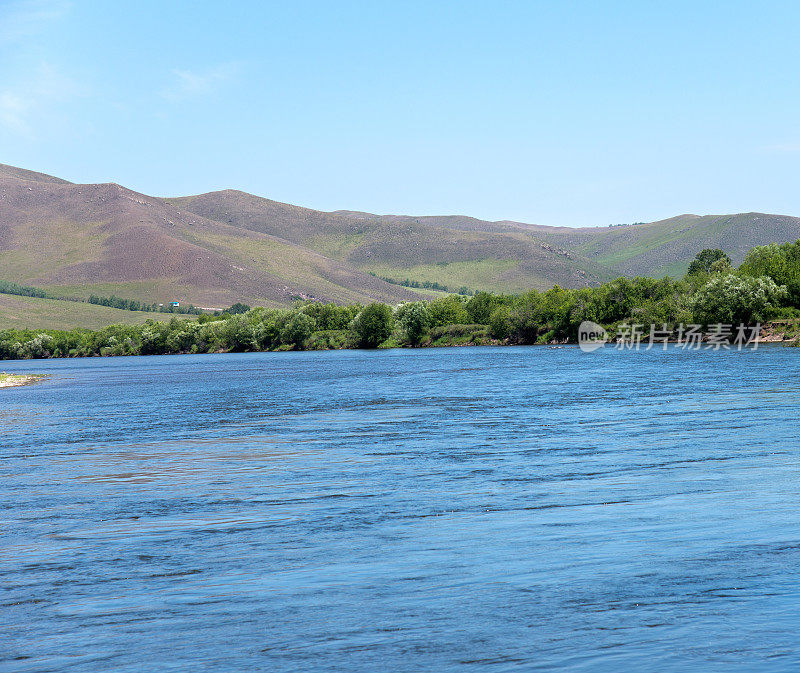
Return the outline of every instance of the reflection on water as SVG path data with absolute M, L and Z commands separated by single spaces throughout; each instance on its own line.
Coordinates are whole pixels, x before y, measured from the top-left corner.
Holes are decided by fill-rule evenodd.
M 36 386 L 0 391 L 0 588 L 0 669 L 4 671 L 126 671 L 159 670 L 267 671 L 488 670 L 795 670 L 800 664 L 800 509 L 800 465 L 796 423 L 800 389 L 796 352 L 769 347 L 746 353 L 581 351 L 571 348 L 472 348 L 411 351 L 262 354 L 128 358 L 6 363 L 4 370 L 48 373 L 52 378 Z

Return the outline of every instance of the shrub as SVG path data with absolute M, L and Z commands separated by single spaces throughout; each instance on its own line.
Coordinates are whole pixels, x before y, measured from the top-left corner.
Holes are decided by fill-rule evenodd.
M 395 312 L 395 319 L 397 323 L 404 331 L 408 342 L 414 345 L 419 344 L 422 338 L 431 326 L 432 320 L 431 316 L 426 304 L 422 301 L 402 304 Z
M 705 325 L 719 323 L 737 325 L 741 323 L 748 324 L 765 320 L 771 310 L 779 305 L 780 301 L 786 294 L 786 288 L 778 285 L 769 277 L 740 277 L 730 274 L 712 278 L 698 293 L 692 303 L 695 319 Z
M 720 249 L 704 249 L 696 255 L 695 259 L 690 264 L 687 275 L 708 274 L 713 270 L 720 271 L 724 271 L 731 268 L 731 262 L 730 258 L 725 252 Z M 716 263 L 716 269 L 712 269 Z M 719 262 L 723 264 L 717 264 Z
M 441 326 L 449 324 L 466 324 L 471 322 L 465 306 L 466 303 L 463 297 L 458 295 L 449 295 L 431 301 L 428 305 L 428 312 L 430 316 L 432 326 Z
M 352 329 L 356 336 L 359 345 L 366 348 L 375 348 L 387 339 L 391 335 L 393 327 L 393 318 L 391 309 L 387 305 L 380 303 L 371 303 L 360 312 L 352 322 Z
M 284 328 L 281 335 L 281 341 L 285 344 L 301 349 L 314 331 L 316 326 L 316 321 L 310 316 L 304 313 L 296 313 L 288 322 Z
M 326 350 L 348 348 L 354 346 L 351 333 L 347 330 L 326 330 L 314 332 L 305 344 L 305 349 L 310 350 Z

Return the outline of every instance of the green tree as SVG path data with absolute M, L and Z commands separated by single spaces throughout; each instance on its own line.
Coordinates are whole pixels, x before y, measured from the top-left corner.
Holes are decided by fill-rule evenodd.
M 218 332 L 219 337 L 223 344 L 223 347 L 232 352 L 242 352 L 256 350 L 257 346 L 256 342 L 254 329 L 251 323 L 242 315 L 236 315 L 230 317 L 223 322 Z
M 360 312 L 352 322 L 352 328 L 356 335 L 359 345 L 366 348 L 375 348 L 383 342 L 391 335 L 393 327 L 393 318 L 391 309 L 387 305 L 380 303 L 371 303 Z
M 510 333 L 510 314 L 511 310 L 508 305 L 500 305 L 493 311 L 489 317 L 488 323 L 490 328 L 490 332 L 493 337 L 497 339 L 504 339 L 508 337 Z
M 730 269 L 731 261 L 727 254 L 720 249 L 704 249 L 696 255 L 695 259 L 691 263 L 688 270 L 688 275 L 703 274 L 707 274 L 711 273 L 713 264 L 719 260 L 726 260 Z
M 770 277 L 741 277 L 731 274 L 724 276 L 714 276 L 698 293 L 691 304 L 696 320 L 706 325 L 720 323 L 736 325 L 743 323 L 748 325 L 765 320 L 771 310 L 777 307 L 786 293 L 786 287 L 777 285 Z
M 471 322 L 477 324 L 488 325 L 492 313 L 498 306 L 504 302 L 504 297 L 499 296 L 488 292 L 479 291 L 466 302 L 465 309 Z
M 314 318 L 316 322 L 316 329 L 320 331 L 337 330 L 344 330 L 348 328 L 353 319 L 360 311 L 362 307 L 359 305 L 338 306 L 333 303 L 311 302 L 307 302 L 299 309 L 304 313 Z
M 282 332 L 281 339 L 284 343 L 292 345 L 298 348 L 302 349 L 315 330 L 316 326 L 316 321 L 310 316 L 304 313 L 298 312 L 292 317 L 285 326 Z
M 412 344 L 417 345 L 430 327 L 432 320 L 426 304 L 420 301 L 407 303 L 400 305 L 395 313 L 395 319 L 398 325 L 404 330 L 407 340 Z
M 450 295 L 438 298 L 432 301 L 428 305 L 428 311 L 431 318 L 431 322 L 433 327 L 443 326 L 451 324 L 469 324 L 470 319 L 465 306 L 466 304 L 464 297 L 457 295 Z
M 793 243 L 773 244 L 755 247 L 749 251 L 739 269 L 741 275 L 757 277 L 766 276 L 773 280 L 779 285 L 785 285 L 787 289 L 787 303 L 792 306 L 800 308 L 800 240 Z

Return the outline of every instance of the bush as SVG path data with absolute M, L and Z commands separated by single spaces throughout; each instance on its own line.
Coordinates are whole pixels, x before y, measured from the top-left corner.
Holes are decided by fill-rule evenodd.
M 720 249 L 704 249 L 696 255 L 695 259 L 691 262 L 687 273 L 688 275 L 705 274 L 709 274 L 713 271 L 723 272 L 731 269 L 731 259 L 725 252 Z
M 466 302 L 462 296 L 456 295 L 450 295 L 433 300 L 427 306 L 432 326 L 441 326 L 451 324 L 466 324 L 471 322 L 469 315 L 465 307 Z
M 347 330 L 325 330 L 314 332 L 305 344 L 305 350 L 324 350 L 348 348 L 356 346 L 352 338 L 352 333 Z
M 786 294 L 786 288 L 778 285 L 769 277 L 740 277 L 730 274 L 712 278 L 698 293 L 692 303 L 695 319 L 705 325 L 719 323 L 737 325 L 741 323 L 748 325 L 765 320 L 772 309 L 779 306 L 781 300 Z
M 430 344 L 438 346 L 476 344 L 484 344 L 489 343 L 491 339 L 490 330 L 486 325 L 474 324 L 454 324 L 433 328 L 430 333 Z
M 424 301 L 401 304 L 395 313 L 395 319 L 397 323 L 405 333 L 407 341 L 413 345 L 419 344 L 425 334 L 431 326 L 432 320 L 430 313 Z
M 310 316 L 304 313 L 296 313 L 288 322 L 282 331 L 281 338 L 282 343 L 302 349 L 306 341 L 310 338 L 316 327 L 316 321 Z
M 393 327 L 393 318 L 391 309 L 387 305 L 380 303 L 371 303 L 360 312 L 352 322 L 352 329 L 356 336 L 359 346 L 366 348 L 375 348 L 390 337 Z

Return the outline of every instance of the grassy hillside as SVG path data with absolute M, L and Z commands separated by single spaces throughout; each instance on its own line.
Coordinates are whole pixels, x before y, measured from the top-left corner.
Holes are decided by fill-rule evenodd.
M 772 242 L 791 242 L 800 238 L 800 218 L 758 213 L 736 214 L 738 215 L 706 216 L 684 215 L 653 223 L 596 229 L 538 229 L 537 233 L 555 244 L 572 249 L 623 275 L 679 276 L 685 272 L 691 259 L 704 248 L 722 248 L 737 265 L 750 248 Z
M 123 310 L 85 303 L 8 295 L 0 293 L 0 329 L 14 328 L 19 329 L 71 329 L 77 327 L 96 329 L 112 324 L 140 324 L 148 319 L 161 320 L 170 320 L 173 316 L 166 314 Z M 188 317 L 180 315 L 181 320 Z
M 610 270 L 580 254 L 546 242 L 521 225 L 513 223 L 493 223 L 460 216 L 434 217 L 382 216 L 349 211 L 327 213 L 289 205 L 230 190 L 189 197 L 167 199 L 167 203 L 200 216 L 248 230 L 268 234 L 303 246 L 362 270 L 393 278 L 434 281 L 449 287 L 465 285 L 473 289 L 521 291 L 534 287 L 542 289 L 557 284 L 568 287 L 595 285 L 611 277 Z
M 532 288 L 592 286 L 619 275 L 681 275 L 702 248 L 723 248 L 737 264 L 751 246 L 800 239 L 800 218 L 754 213 L 718 216 L 684 215 L 653 223 L 615 227 L 582 228 L 550 227 L 505 221 L 489 222 L 463 216 L 422 216 L 378 215 L 355 211 L 323 212 L 270 200 L 233 190 L 167 199 L 149 197 L 114 184 L 79 185 L 19 168 L 0 165 L 0 279 L 80 297 L 112 294 L 149 303 L 173 301 L 220 309 L 236 302 L 273 306 L 290 304 L 298 297 L 343 303 L 377 301 L 395 303 L 431 294 L 388 283 L 376 277 L 434 283 L 448 287 L 516 293 Z
M 0 171 L 0 279 L 62 291 L 85 297 L 91 293 L 116 295 L 149 302 L 178 301 L 202 306 L 223 307 L 238 301 L 268 304 L 289 304 L 298 296 L 341 302 L 377 300 L 395 302 L 418 297 L 413 291 L 386 283 L 345 263 L 327 257 L 287 240 L 210 220 L 114 184 L 82 185 L 20 177 L 16 169 Z
M 172 204 L 201 216 L 246 229 L 270 234 L 313 249 L 325 255 L 385 277 L 437 282 L 444 285 L 517 292 L 533 287 L 541 289 L 557 284 L 566 287 L 593 285 L 619 275 L 681 276 L 696 253 L 705 248 L 722 248 L 738 263 L 752 246 L 775 242 L 793 241 L 800 238 L 800 218 L 754 213 L 718 216 L 684 215 L 653 223 L 615 227 L 570 228 L 541 226 L 509 221 L 490 222 L 464 216 L 421 216 L 379 215 L 355 211 L 321 212 L 273 201 L 237 191 L 230 190 L 168 200 Z

